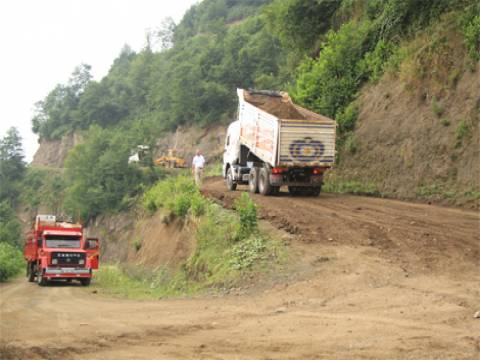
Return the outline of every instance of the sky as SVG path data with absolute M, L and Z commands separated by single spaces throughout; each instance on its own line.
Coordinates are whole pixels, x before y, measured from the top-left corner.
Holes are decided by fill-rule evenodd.
M 15 126 L 21 133 L 27 162 L 30 162 L 38 146 L 37 137 L 31 132 L 31 122 L 34 104 L 42 99 L 59 83 L 66 83 L 75 66 L 85 63 L 91 65 L 94 79 L 98 80 L 107 74 L 109 68 L 126 43 L 138 52 L 145 44 L 146 32 L 159 26 L 164 18 L 172 17 L 177 24 L 187 9 L 198 1 L 194 0 L 9 0 L 0 2 L 0 45 L 2 49 L 0 57 L 0 137 L 3 137 L 10 127 Z

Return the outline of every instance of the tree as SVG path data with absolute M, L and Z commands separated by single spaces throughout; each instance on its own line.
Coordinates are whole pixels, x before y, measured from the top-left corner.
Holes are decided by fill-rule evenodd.
M 18 193 L 18 187 L 19 181 L 23 178 L 25 171 L 25 167 L 24 154 L 22 144 L 22 139 L 18 131 L 14 126 L 8 130 L 6 135 L 0 140 L 0 179 L 1 183 L 0 192 L 0 200 L 9 199 L 13 203 Z

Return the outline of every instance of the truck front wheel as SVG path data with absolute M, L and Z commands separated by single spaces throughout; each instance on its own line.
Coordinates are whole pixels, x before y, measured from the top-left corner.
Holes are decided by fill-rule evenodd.
M 263 195 L 271 195 L 273 191 L 273 188 L 270 182 L 270 175 L 268 169 L 264 168 L 261 168 L 259 173 L 259 177 L 258 184 L 259 192 Z
M 259 169 L 256 167 L 252 167 L 250 171 L 249 177 L 249 181 L 248 185 L 249 187 L 249 191 L 252 193 L 258 193 L 258 181 Z
M 43 276 L 42 271 L 41 269 L 38 269 L 37 276 L 37 284 L 40 286 L 45 286 L 47 283 L 47 281 L 45 277 Z
M 233 173 L 231 167 L 230 167 L 227 172 L 226 183 L 227 183 L 227 187 L 229 191 L 235 191 L 237 186 L 237 184 L 234 180 L 233 177 Z
M 27 271 L 26 275 L 28 279 L 29 282 L 34 282 L 35 280 L 35 270 L 32 262 L 27 262 Z
M 89 286 L 91 282 L 91 278 L 85 278 L 80 280 L 82 286 Z

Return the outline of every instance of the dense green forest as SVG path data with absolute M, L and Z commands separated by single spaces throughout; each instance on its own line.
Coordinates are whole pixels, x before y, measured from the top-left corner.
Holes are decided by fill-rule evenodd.
M 260 0 L 204 0 L 190 8 L 179 23 L 159 19 L 160 26 L 157 32 L 148 36 L 146 46 L 138 53 L 125 46 L 114 61 L 107 75 L 99 81 L 92 80 L 90 65 L 82 64 L 74 70 L 68 83 L 58 85 L 41 101 L 36 104 L 36 112 L 32 121 L 33 129 L 42 140 L 58 139 L 71 132 L 82 132 L 86 141 L 71 151 L 64 174 L 52 177 L 32 168 L 24 181 L 42 189 L 57 188 L 56 200 L 48 199 L 48 190 L 27 197 L 31 207 L 42 201 L 49 201 L 54 206 L 87 219 L 106 211 L 126 207 L 161 175 L 153 169 L 143 170 L 128 165 L 127 158 L 132 148 L 139 144 L 154 145 L 157 138 L 180 125 L 194 124 L 204 126 L 231 121 L 236 109 L 235 87 L 288 90 L 295 101 L 313 110 L 336 119 L 339 124 L 339 146 L 348 142 L 355 125 L 358 110 L 351 104 L 364 84 L 377 81 L 385 70 L 395 70 L 407 54 L 403 46 L 406 41 L 447 15 L 454 18 L 456 30 L 462 35 L 465 51 L 469 53 L 473 62 L 479 60 L 480 6 L 475 0 Z

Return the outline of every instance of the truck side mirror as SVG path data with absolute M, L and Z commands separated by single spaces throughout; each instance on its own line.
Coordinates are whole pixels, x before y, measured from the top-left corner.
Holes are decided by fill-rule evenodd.
M 97 238 L 87 238 L 85 246 L 86 251 L 87 250 L 97 250 L 99 247 L 99 242 Z
M 42 238 L 38 238 L 37 241 L 37 245 L 38 247 L 42 247 Z

